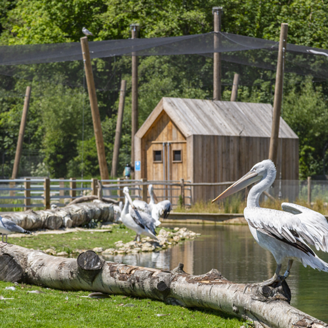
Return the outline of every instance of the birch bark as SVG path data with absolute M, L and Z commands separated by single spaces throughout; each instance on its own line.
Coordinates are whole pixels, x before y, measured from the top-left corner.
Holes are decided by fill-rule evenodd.
M 54 257 L 41 252 L 14 245 L 0 243 L 0 280 L 23 282 L 65 290 L 82 290 L 150 298 L 186 307 L 209 308 L 240 317 L 253 320 L 255 327 L 305 328 L 322 328 L 328 325 L 290 306 L 290 292 L 286 283 L 278 288 L 266 287 L 262 288 L 256 285 L 235 284 L 224 277 L 215 268 L 206 274 L 195 276 L 184 273 L 182 264 L 177 268 L 171 271 L 165 271 L 121 264 L 105 261 L 92 251 L 88 251 L 79 255 L 78 259 Z
M 77 226 L 81 226 L 88 223 L 92 220 L 104 222 L 114 222 L 114 212 L 112 204 L 96 200 L 95 201 L 83 203 L 74 203 L 61 208 L 57 208 L 52 210 L 45 210 L 35 211 L 31 210 L 20 212 L 6 212 L 0 213 L 1 216 L 9 219 L 18 225 L 27 230 L 47 229 L 56 230 L 63 226 L 66 227 Z

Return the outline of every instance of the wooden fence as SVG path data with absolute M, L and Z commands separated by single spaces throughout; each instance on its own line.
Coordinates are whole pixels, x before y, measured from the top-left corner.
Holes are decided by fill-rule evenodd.
M 19 208 L 29 209 L 34 208 L 42 208 L 49 209 L 52 203 L 58 206 L 64 206 L 74 199 L 87 194 L 97 195 L 98 179 L 74 179 L 24 178 L 25 179 L 5 180 L 0 178 L 0 211 L 9 208 L 16 210 Z M 190 206 L 194 203 L 193 194 L 195 188 L 204 186 L 213 187 L 227 187 L 234 182 L 206 183 L 193 183 L 182 179 L 179 181 L 147 181 L 146 179 L 136 180 L 128 180 L 120 178 L 115 180 L 101 180 L 103 197 L 119 200 L 124 200 L 123 187 L 128 186 L 133 199 L 139 199 L 149 202 L 148 185 L 152 183 L 156 195 L 159 200 L 169 199 L 173 206 L 181 205 L 184 206 Z M 327 203 L 328 197 L 328 181 L 314 181 L 310 179 L 304 181 L 294 180 L 285 180 L 277 181 L 269 191 L 270 194 L 277 198 L 288 199 L 293 202 L 297 198 L 302 198 L 310 204 L 311 200 L 322 199 Z
M 35 208 L 42 208 L 49 209 L 52 204 L 59 206 L 64 206 L 74 199 L 84 195 L 97 195 L 98 191 L 98 179 L 74 179 L 76 178 L 64 179 L 36 178 L 25 178 L 23 179 L 0 179 L 0 212 L 5 208 L 17 209 L 20 208 L 28 209 Z M 192 200 L 191 189 L 189 181 L 184 182 L 184 180 L 178 181 L 147 181 L 146 179 L 136 180 L 126 180 L 121 178 L 114 180 L 99 180 L 102 186 L 103 197 L 119 200 L 124 200 L 123 188 L 127 186 L 133 199 L 139 199 L 149 202 L 148 187 L 149 183 L 154 185 L 154 190 L 165 190 L 168 192 L 162 196 L 158 196 L 158 200 L 169 199 L 174 206 L 178 205 L 180 196 L 172 196 L 170 193 L 174 190 L 179 190 L 183 204 L 190 207 Z

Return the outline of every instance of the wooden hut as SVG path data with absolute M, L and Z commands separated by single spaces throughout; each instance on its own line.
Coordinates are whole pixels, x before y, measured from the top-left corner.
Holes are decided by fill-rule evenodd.
M 149 180 L 178 180 L 182 179 L 193 182 L 218 182 L 235 181 L 247 172 L 253 165 L 262 160 L 268 158 L 273 109 L 270 104 L 236 102 L 173 98 L 165 98 L 164 96 L 146 120 L 135 136 L 136 179 L 145 178 Z M 277 166 L 277 176 L 284 180 L 297 180 L 299 173 L 298 160 L 299 141 L 297 136 L 284 120 L 280 118 L 279 144 Z M 193 201 L 201 199 L 208 200 L 213 198 L 224 188 L 220 187 L 193 187 L 192 197 Z M 165 195 L 159 191 L 155 193 L 162 196 L 172 196 L 177 197 L 180 193 L 179 189 Z

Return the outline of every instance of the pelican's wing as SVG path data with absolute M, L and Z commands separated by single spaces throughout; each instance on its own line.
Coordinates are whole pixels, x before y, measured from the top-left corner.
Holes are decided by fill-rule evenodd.
M 151 210 L 149 208 L 148 204 L 146 202 L 139 200 L 135 200 L 134 199 L 133 204 L 139 212 L 140 211 L 145 212 L 150 214 Z
M 286 212 L 262 208 L 245 208 L 244 214 L 247 221 L 252 227 L 264 233 L 266 233 L 274 237 L 287 242 L 296 246 L 301 242 L 302 245 L 306 246 L 305 242 L 316 246 L 316 248 L 327 252 L 328 250 L 327 244 L 328 230 L 328 225 L 325 221 L 325 225 L 319 224 L 315 221 L 314 217 L 307 212 L 306 213 L 294 214 Z M 296 212 L 296 207 L 294 211 Z
M 25 232 L 25 230 L 19 226 L 17 225 L 12 221 L 8 219 L 0 217 L 0 219 L 4 228 L 12 232 L 23 233 Z
M 155 226 L 153 218 L 147 213 L 136 210 L 134 210 L 130 205 L 129 208 L 129 213 L 132 218 L 135 222 L 137 224 L 144 229 L 147 228 L 155 235 L 156 235 Z
M 328 224 L 326 218 L 321 214 L 308 208 L 303 206 L 290 203 L 282 203 L 282 209 L 295 215 L 302 223 L 307 229 L 310 235 L 313 236 L 313 242 L 304 236 L 304 240 L 316 246 L 317 250 L 321 249 L 326 252 L 328 251 Z
M 172 211 L 172 206 L 170 201 L 169 200 L 165 200 L 156 204 L 156 205 L 158 208 L 161 216 L 165 218 L 167 218 L 169 216 L 171 209 Z

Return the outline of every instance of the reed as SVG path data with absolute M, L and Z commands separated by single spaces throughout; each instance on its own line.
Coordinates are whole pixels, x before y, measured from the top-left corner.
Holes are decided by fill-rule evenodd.
M 204 201 L 199 201 L 197 202 L 187 209 L 180 206 L 173 211 L 181 213 L 185 212 L 198 213 L 227 213 L 225 214 L 234 213 L 243 213 L 244 209 L 247 206 L 246 201 L 241 194 L 236 194 L 226 199 L 222 202 L 216 203 L 211 203 L 211 201 L 206 202 Z M 266 198 L 260 202 L 260 206 L 264 208 L 268 208 L 278 210 L 282 210 L 281 204 L 284 202 L 289 202 L 288 199 L 277 199 L 273 200 Z M 311 207 L 310 208 L 324 215 L 328 215 L 328 210 L 327 203 L 325 203 L 323 199 L 317 198 L 315 202 L 311 203 Z M 306 201 L 302 199 L 297 199 L 293 203 L 309 208 L 309 207 Z

